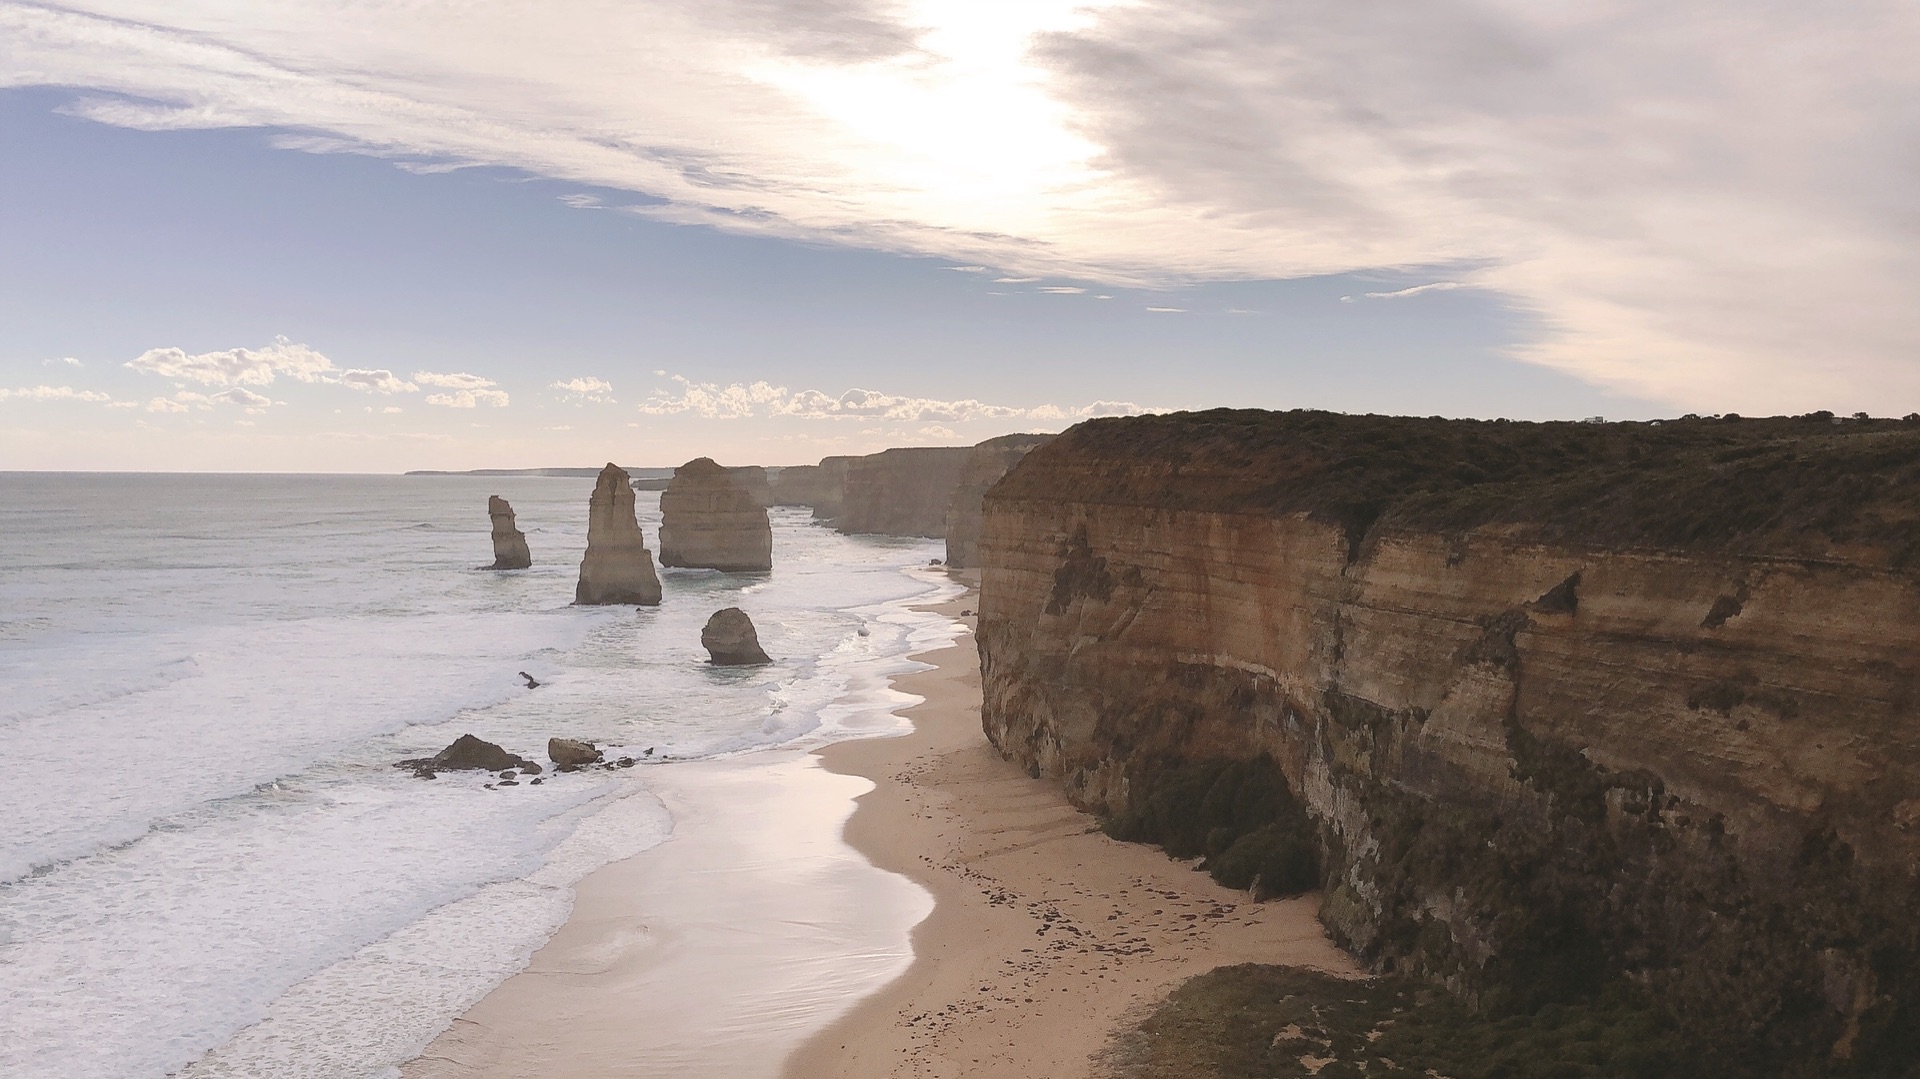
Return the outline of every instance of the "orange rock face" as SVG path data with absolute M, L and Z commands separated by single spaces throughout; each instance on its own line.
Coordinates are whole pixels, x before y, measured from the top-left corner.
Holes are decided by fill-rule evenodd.
M 660 533 L 661 565 L 686 568 L 710 568 L 733 572 L 766 572 L 772 568 L 770 523 L 764 503 L 730 470 L 707 458 L 698 458 L 678 468 L 671 482 L 661 496 L 662 523 Z

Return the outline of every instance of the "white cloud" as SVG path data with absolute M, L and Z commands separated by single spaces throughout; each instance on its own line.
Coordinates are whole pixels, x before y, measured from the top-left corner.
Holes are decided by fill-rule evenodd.
M 1035 282 L 1042 279 L 1034 277 L 1003 276 L 994 279 L 994 283 L 1007 284 L 1022 284 Z
M 0 0 L 0 83 L 105 90 L 76 109 L 100 121 L 151 129 L 247 126 L 298 128 L 301 149 L 376 153 L 418 170 L 488 163 L 663 200 L 637 210 L 655 218 L 922 253 L 992 272 L 1144 285 L 1431 266 L 1504 296 L 1545 328 L 1524 355 L 1590 380 L 1683 403 L 1763 411 L 1841 395 L 1919 398 L 1920 216 L 1913 213 L 1912 147 L 1920 137 L 1920 9 L 1905 0 L 1858 0 L 1845 6 L 1634 0 L 1578 5 L 1499 0 L 1409 0 L 1363 9 L 1332 0 L 1250 5 L 1241 0 L 1035 0 L 1022 4 L 815 3 L 804 0 L 555 0 L 541 5 L 152 3 Z
M 1042 293 L 1065 295 L 1075 295 L 1087 293 L 1087 289 L 1083 287 L 1069 286 L 1044 286 L 1037 290 Z
M 40 385 L 13 389 L 0 388 L 0 400 L 65 401 L 75 401 L 93 403 L 104 403 L 112 401 L 110 395 L 96 391 L 76 389 L 70 386 L 58 386 Z
M 81 360 L 75 357 L 68 356 L 55 359 L 50 358 L 42 361 L 42 366 L 51 366 L 57 363 L 75 367 L 80 367 L 84 365 Z
M 612 396 L 613 388 L 608 381 L 595 377 L 587 376 L 551 383 L 551 388 L 558 390 L 568 397 L 599 403 L 615 403 Z
M 1166 306 L 1148 306 L 1144 309 L 1149 312 L 1164 313 L 1185 313 L 1187 309 L 1183 308 Z
M 330 359 L 310 347 L 280 337 L 262 349 L 235 348 L 223 351 L 189 354 L 177 347 L 151 349 L 123 366 L 140 373 L 210 385 L 269 385 L 282 375 L 306 383 L 325 381 L 338 372 Z
M 939 425 L 980 421 L 1081 418 L 1099 415 L 1137 414 L 1156 410 L 1128 403 L 1100 402 L 1074 409 L 1047 404 L 1031 408 L 992 404 L 974 399 L 948 400 L 890 394 L 861 388 L 850 389 L 836 396 L 812 389 L 794 391 L 762 381 L 729 384 L 695 383 L 681 376 L 671 376 L 678 391 L 654 394 L 639 410 L 650 415 L 693 415 L 705 418 L 782 418 L 806 420 L 872 420 Z
M 190 411 L 192 406 L 190 402 L 162 397 L 154 397 L 145 408 L 148 413 L 184 413 Z
M 474 390 L 494 388 L 497 384 L 494 380 L 464 372 L 448 373 L 439 373 L 428 371 L 416 371 L 412 377 L 415 382 L 434 387 L 459 390 Z
M 416 392 L 418 387 L 385 369 L 349 369 L 341 372 L 337 380 L 342 384 L 358 391 L 385 394 Z
M 471 409 L 479 405 L 494 407 L 506 407 L 509 403 L 509 395 L 503 391 L 484 389 L 460 390 L 450 393 L 430 394 L 425 399 L 426 404 L 459 409 Z

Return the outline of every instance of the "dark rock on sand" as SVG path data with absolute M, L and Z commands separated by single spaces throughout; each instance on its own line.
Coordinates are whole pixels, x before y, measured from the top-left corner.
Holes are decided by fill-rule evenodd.
M 496 495 L 489 498 L 488 507 L 492 530 L 492 541 L 495 557 L 494 563 L 488 568 L 492 570 L 512 570 L 529 568 L 531 564 L 530 552 L 523 532 L 516 528 L 514 511 L 506 500 Z
M 602 751 L 589 742 L 562 738 L 550 738 L 548 745 L 548 756 L 562 771 L 600 762 L 603 756 Z
M 758 642 L 756 630 L 748 615 L 739 608 L 726 608 L 715 613 L 703 629 L 701 636 L 702 645 L 709 651 L 711 662 L 716 665 L 757 665 L 772 662 Z

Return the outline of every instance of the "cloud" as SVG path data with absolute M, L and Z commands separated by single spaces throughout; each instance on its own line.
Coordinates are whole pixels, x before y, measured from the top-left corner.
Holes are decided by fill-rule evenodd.
M 1 83 L 90 89 L 72 109 L 100 121 L 153 130 L 244 126 L 295 129 L 302 150 L 378 154 L 417 171 L 486 163 L 658 200 L 637 210 L 658 219 L 923 254 L 987 272 L 1145 286 L 1432 267 L 1465 284 L 1495 291 L 1540 328 L 1520 355 L 1600 384 L 1683 403 L 1765 412 L 1843 396 L 1919 399 L 1920 215 L 1914 212 L 1912 148 L 1920 138 L 1920 10 L 1904 0 L 1859 0 L 1848 6 L 1613 0 L 1600 5 L 1531 4 L 1515 0 L 1410 0 L 1363 8 L 1335 1 L 1153 0 L 896 5 L 875 0 L 655 0 L 627 5 L 561 0 L 539 5 L 371 4 L 147 5 L 134 20 L 120 2 L 0 0 Z
M 1042 293 L 1065 295 L 1075 295 L 1087 293 L 1087 289 L 1083 287 L 1069 286 L 1044 286 L 1037 290 Z
M 42 366 L 51 366 L 57 363 L 75 367 L 80 367 L 84 365 L 81 360 L 75 357 L 68 356 L 55 359 L 50 358 L 42 361 Z
M 388 394 L 418 391 L 418 387 L 385 369 L 349 369 L 341 372 L 337 381 L 350 388 L 364 392 Z
M 509 403 L 509 395 L 503 391 L 484 389 L 475 389 L 428 395 L 424 400 L 429 405 L 460 409 L 471 409 L 479 405 L 485 405 L 491 407 L 506 407 Z
M 0 387 L 0 401 L 13 400 L 52 401 L 75 401 L 93 403 L 106 403 L 112 401 L 109 395 L 96 391 L 76 389 L 70 386 L 59 386 L 39 385 L 39 386 L 10 389 Z
M 1187 309 L 1183 308 L 1166 306 L 1148 306 L 1144 309 L 1149 312 L 1164 313 L 1185 313 Z
M 806 420 L 877 420 L 935 425 L 981 421 L 1081 418 L 1098 415 L 1137 414 L 1156 410 L 1128 403 L 1101 402 L 1073 409 L 1048 404 L 1030 408 L 993 404 L 973 399 L 949 400 L 890 394 L 861 388 L 850 389 L 836 396 L 813 389 L 794 391 L 762 381 L 726 384 L 696 383 L 681 376 L 672 376 L 678 391 L 654 394 L 639 410 L 649 415 L 693 415 L 708 419 L 779 418 Z
M 272 344 L 260 349 L 236 348 L 223 351 L 189 354 L 177 347 L 151 349 L 123 366 L 140 373 L 208 385 L 269 385 L 281 375 L 307 383 L 326 381 L 338 372 L 331 359 L 311 348 L 279 336 Z
M 1035 277 L 1002 276 L 994 279 L 994 283 L 1007 284 L 1022 284 L 1035 282 L 1042 279 Z
M 250 413 L 260 413 L 273 404 L 270 398 L 253 392 L 241 387 L 233 387 L 208 396 L 208 401 L 215 403 L 231 404 L 240 406 Z
M 566 396 L 596 403 L 615 403 L 612 396 L 613 386 L 605 380 L 589 376 L 551 383 L 551 388 L 561 391 Z
M 439 373 L 428 371 L 416 371 L 412 377 L 414 381 L 421 384 L 440 388 L 462 390 L 473 390 L 494 388 L 497 384 L 494 380 L 464 372 L 448 373 Z

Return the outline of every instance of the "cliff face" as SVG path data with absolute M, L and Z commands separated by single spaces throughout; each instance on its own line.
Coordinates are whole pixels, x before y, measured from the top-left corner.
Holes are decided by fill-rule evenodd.
M 849 461 L 843 489 L 843 502 L 835 521 L 835 529 L 844 534 L 872 533 L 899 536 L 944 537 L 949 506 L 972 447 L 895 448 Z
M 756 505 L 763 509 L 774 504 L 771 482 L 766 468 L 757 465 L 728 467 L 726 472 L 736 485 L 746 492 Z
M 986 492 L 1032 449 L 1050 440 L 1052 435 L 1014 434 L 988 440 L 973 447 L 962 469 L 949 506 L 946 529 L 946 565 L 957 568 L 970 568 L 978 565 L 976 550 L 981 526 L 981 501 Z
M 1683 421 L 1660 426 L 1487 424 L 1294 414 L 1209 413 L 1085 423 L 1027 456 L 984 500 L 980 634 L 986 733 L 996 746 L 1098 813 L 1116 813 L 1190 762 L 1272 758 L 1312 819 L 1326 891 L 1323 918 L 1337 936 L 1379 967 L 1425 973 L 1486 1004 L 1566 999 L 1620 978 L 1645 986 L 1689 1035 L 1768 1075 L 1791 1059 L 1901 1060 L 1920 1014 L 1920 886 L 1920 429 L 1889 423 Z
M 780 470 L 771 485 L 771 505 L 811 506 L 815 520 L 830 521 L 840 515 L 848 465 L 855 458 L 843 456 L 824 457 L 818 465 L 785 467 Z
M 771 531 L 768 515 L 762 502 L 736 479 L 739 470 L 728 469 L 703 456 L 680 467 L 661 497 L 660 553 L 662 566 L 717 569 L 738 572 L 763 572 L 771 569 Z M 764 471 L 759 472 L 764 486 Z
M 576 590 L 576 603 L 591 605 L 624 604 L 659 605 L 662 593 L 659 581 L 635 513 L 635 499 L 627 473 L 610 462 L 600 473 L 590 500 L 587 546 Z
M 525 569 L 531 566 L 530 552 L 524 534 L 517 529 L 513 510 L 506 500 L 497 496 L 490 496 L 488 506 L 491 525 L 491 538 L 496 561 L 488 568 L 495 570 Z

